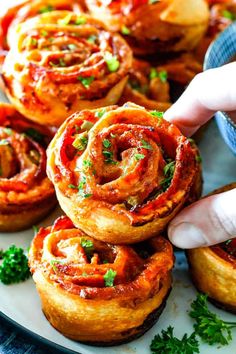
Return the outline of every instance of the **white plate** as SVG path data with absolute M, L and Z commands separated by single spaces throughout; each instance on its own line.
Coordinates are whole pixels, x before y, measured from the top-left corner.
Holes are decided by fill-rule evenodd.
M 52 345 L 57 344 L 63 348 L 77 353 L 86 354 L 94 353 L 99 354 L 150 354 L 149 346 L 153 337 L 163 329 L 165 329 L 170 325 L 175 327 L 175 336 L 182 337 L 185 332 L 190 333 L 193 331 L 193 322 L 186 312 L 190 309 L 190 304 L 197 294 L 190 281 L 187 270 L 187 265 L 183 252 L 178 252 L 177 257 L 176 266 L 174 272 L 174 280 L 173 289 L 169 298 L 165 309 L 158 323 L 141 338 L 128 344 L 115 347 L 105 348 L 92 347 L 75 342 L 64 337 L 53 328 L 45 318 L 41 310 L 40 301 L 32 279 L 20 284 L 7 286 L 0 284 L 0 312 L 7 317 L 34 334 L 40 336 L 42 341 L 50 341 Z M 222 141 L 213 121 L 205 135 L 200 147 L 202 151 L 204 172 L 205 188 L 205 194 L 218 187 L 236 180 L 236 167 L 235 158 Z M 0 233 L 0 248 L 5 249 L 13 244 L 27 249 L 33 236 L 33 230 L 9 234 Z M 215 354 L 217 350 L 221 354 L 231 354 L 236 353 L 236 330 L 234 330 L 233 341 L 227 347 L 215 346 L 211 347 L 207 345 L 201 344 L 200 352 L 206 354 Z M 210 308 L 228 321 L 234 321 L 235 317 L 210 305 Z M 45 220 L 41 225 L 50 225 L 61 212 L 57 210 Z M 4 100 L 3 97 L 0 92 L 0 100 Z

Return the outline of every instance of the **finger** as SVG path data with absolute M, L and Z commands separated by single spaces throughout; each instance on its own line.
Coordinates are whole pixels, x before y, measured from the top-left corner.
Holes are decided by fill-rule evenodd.
M 172 243 L 178 247 L 187 249 L 190 248 L 202 247 L 219 243 L 234 237 L 236 237 L 236 210 L 235 206 L 236 200 L 236 189 L 234 189 L 223 193 L 205 198 L 191 205 L 180 212 L 171 222 L 168 229 L 168 235 Z
M 236 110 L 236 86 L 232 79 L 236 74 L 236 62 L 218 68 L 209 70 L 197 75 L 192 81 L 184 93 L 175 104 L 164 113 L 164 118 L 178 126 L 185 135 L 190 136 L 201 126 L 207 122 L 214 114 L 217 110 L 228 111 L 232 111 Z

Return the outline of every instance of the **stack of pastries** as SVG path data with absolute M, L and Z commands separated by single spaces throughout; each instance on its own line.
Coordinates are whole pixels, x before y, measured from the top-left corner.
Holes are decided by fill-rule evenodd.
M 200 197 L 202 184 L 199 153 L 195 143 L 182 135 L 178 128 L 163 119 L 163 112 L 172 104 L 174 87 L 185 87 L 202 68 L 200 57 L 210 18 L 210 8 L 205 0 L 164 0 L 160 1 L 134 0 L 72 0 L 23 0 L 14 7 L 8 8 L 0 21 L 0 55 L 3 60 L 1 68 L 5 92 L 12 105 L 1 104 L 0 112 L 0 231 L 14 231 L 29 227 L 48 214 L 58 201 L 66 215 L 57 219 L 52 226 L 40 229 L 33 239 L 29 255 L 29 264 L 41 299 L 43 312 L 51 324 L 67 337 L 94 345 L 114 345 L 129 341 L 141 335 L 155 323 L 162 311 L 171 288 L 171 273 L 174 263 L 173 248 L 164 235 L 168 224 L 182 208 Z

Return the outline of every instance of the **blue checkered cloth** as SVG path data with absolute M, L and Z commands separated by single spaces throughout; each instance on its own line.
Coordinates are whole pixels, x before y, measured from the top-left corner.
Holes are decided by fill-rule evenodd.
M 204 70 L 219 67 L 227 63 L 229 63 L 236 54 L 236 22 L 235 22 L 219 35 L 216 40 L 212 43 L 207 52 L 205 59 L 204 66 Z M 218 127 L 224 140 L 231 150 L 236 156 L 236 125 L 225 112 L 217 112 L 215 116 Z M 234 78 L 231 79 L 234 80 Z

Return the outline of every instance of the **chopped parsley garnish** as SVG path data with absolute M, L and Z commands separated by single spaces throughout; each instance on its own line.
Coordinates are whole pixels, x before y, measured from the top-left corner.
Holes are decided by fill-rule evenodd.
M 88 43 L 94 44 L 96 42 L 97 38 L 97 36 L 95 35 L 90 35 L 87 40 L 87 42 L 90 42 Z
M 195 333 L 200 336 L 203 341 L 211 345 L 215 344 L 228 345 L 232 338 L 231 329 L 236 327 L 236 322 L 229 322 L 223 321 L 220 317 L 213 313 L 208 309 L 207 302 L 207 295 L 202 294 L 198 294 L 197 299 L 192 302 L 191 306 L 191 310 L 189 314 L 196 322 L 194 325 Z
M 28 46 L 35 46 L 33 47 L 37 46 L 38 42 L 36 38 L 30 37 L 28 39 L 27 37 L 27 42 L 26 42 Z
M 149 4 L 154 4 L 160 1 L 161 0 L 149 0 Z
M 163 172 L 165 177 L 161 182 L 162 187 L 163 191 L 166 191 L 170 185 L 173 178 L 174 173 L 175 169 L 175 161 L 171 161 L 164 167 Z
M 91 167 L 92 167 L 92 162 L 89 160 L 84 160 L 83 162 L 83 166 L 85 170 L 86 170 Z
M 121 28 L 121 33 L 124 35 L 130 35 L 131 31 L 130 30 L 127 26 L 123 25 Z
M 107 148 L 111 147 L 111 143 L 108 139 L 104 139 L 103 141 L 103 145 L 106 149 Z
M 232 21 L 234 21 L 236 18 L 235 14 L 228 10 L 226 10 L 222 11 L 222 13 L 223 17 L 228 19 Z
M 160 77 L 161 82 L 165 83 L 167 81 L 168 75 L 166 71 L 164 70 L 159 72 L 155 69 L 157 68 L 151 68 L 149 78 L 150 76 L 150 80 L 151 80 L 158 77 L 159 79 Z
M 200 155 L 196 155 L 195 160 L 197 161 L 195 162 L 202 163 L 202 157 Z
M 69 14 L 67 15 L 63 18 L 62 19 L 58 19 L 57 23 L 60 25 L 68 25 L 70 23 L 72 16 L 72 14 Z
M 55 260 L 53 260 L 52 259 L 50 263 L 55 273 L 58 271 L 58 267 L 57 269 L 56 264 L 62 264 L 66 262 L 62 260 L 53 259 Z
M 93 241 L 85 238 L 81 238 L 80 240 L 80 244 L 81 246 L 84 250 L 86 254 L 86 255 L 90 255 L 93 251 L 94 250 L 94 246 Z
M 11 136 L 13 132 L 11 128 L 3 128 L 4 133 L 5 133 L 10 136 L 10 134 Z
M 174 328 L 170 326 L 165 330 L 161 330 L 161 335 L 159 334 L 155 336 L 151 343 L 150 347 L 152 354 L 187 354 L 200 353 L 199 350 L 199 344 L 194 333 L 193 333 L 189 336 L 185 333 L 181 340 L 174 336 L 173 332 Z
M 47 35 L 48 37 L 48 31 L 44 30 L 40 30 L 42 31 L 40 32 L 42 36 L 46 37 Z
M 76 45 L 72 43 L 73 44 L 68 44 L 67 47 L 70 51 L 74 51 L 78 48 L 77 47 Z
M 91 121 L 84 120 L 84 121 L 81 126 L 81 129 L 84 130 L 88 131 L 93 127 L 94 123 L 90 122 Z
M 86 23 L 86 18 L 81 16 L 80 16 L 76 18 L 75 23 L 77 25 L 87 24 Z
M 51 5 L 46 5 L 48 6 L 45 6 L 41 8 L 40 8 L 38 12 L 40 13 L 38 14 L 41 14 L 53 11 L 56 9 Z
M 116 56 L 113 56 L 112 53 L 108 52 L 106 52 L 104 56 L 104 59 L 107 65 L 109 71 L 111 72 L 115 72 L 119 69 L 120 65 L 120 63 Z
M 188 140 L 191 145 L 195 145 L 195 143 L 194 139 L 190 138 L 188 138 Z
M 147 142 L 145 140 L 141 140 L 142 144 L 141 147 L 149 150 L 152 150 L 152 146 Z
M 80 134 L 76 136 L 76 137 L 72 144 L 76 149 L 81 150 L 79 151 L 85 150 L 86 147 L 88 142 L 87 132 L 84 132 Z
M 88 198 L 92 196 L 92 194 L 88 193 L 87 194 L 85 190 L 84 189 L 84 188 L 86 184 L 86 178 L 87 177 L 83 176 L 80 181 L 78 186 L 71 184 L 68 185 L 68 188 L 73 189 L 77 189 L 78 191 L 78 195 L 82 197 L 83 198 Z
M 12 245 L 5 251 L 1 251 L 1 255 L 2 263 L 0 266 L 0 280 L 2 283 L 7 285 L 15 283 L 23 282 L 24 281 L 30 277 L 30 273 L 28 265 L 28 260 L 22 248 L 19 248 L 14 245 Z
M 138 153 L 134 155 L 134 156 L 137 161 L 141 160 L 145 158 L 145 155 L 143 154 Z
M 113 160 L 113 153 L 111 151 L 103 150 L 102 152 L 105 158 L 105 163 L 109 164 L 113 164 L 114 165 L 118 163 L 118 162 Z
M 117 274 L 117 272 L 111 269 L 107 270 L 107 271 L 104 276 L 104 282 L 106 287 L 113 287 L 114 285 L 114 281 Z
M 25 133 L 25 135 L 29 137 L 39 143 L 43 143 L 44 141 L 44 135 L 37 130 L 33 128 L 30 128 L 26 129 L 24 133 Z
M 91 84 L 94 80 L 95 79 L 94 76 L 90 76 L 92 77 L 78 77 L 78 79 L 87 90 L 89 88 Z
M 34 233 L 34 237 L 39 231 L 39 227 L 35 225 L 32 226 L 32 228 Z
M 150 114 L 158 119 L 158 125 L 160 126 L 162 124 L 163 118 L 163 112 L 157 111 L 151 111 Z
M 1 139 L 0 142 L 0 146 L 3 145 L 9 145 L 9 141 L 5 139 Z
M 106 113 L 106 109 L 102 109 L 102 110 L 97 111 L 95 114 L 96 117 L 100 118 Z
M 52 61 L 49 62 L 49 65 L 53 67 L 65 67 L 67 66 L 63 58 L 59 58 L 57 63 L 55 63 Z

